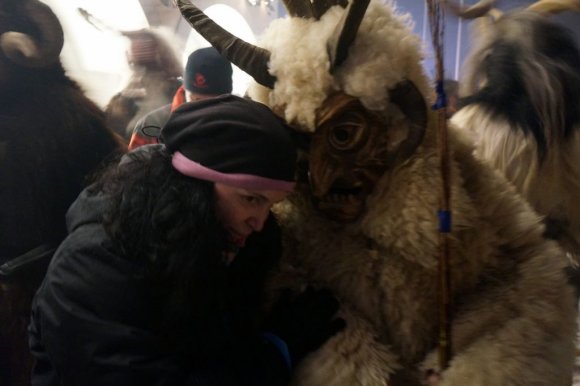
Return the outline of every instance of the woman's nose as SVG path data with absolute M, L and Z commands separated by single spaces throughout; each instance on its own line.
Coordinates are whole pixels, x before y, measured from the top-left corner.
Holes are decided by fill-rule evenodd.
M 248 223 L 251 228 L 254 232 L 259 232 L 262 230 L 266 220 L 269 214 L 269 210 L 267 210 L 262 212 L 254 214 L 248 221 Z

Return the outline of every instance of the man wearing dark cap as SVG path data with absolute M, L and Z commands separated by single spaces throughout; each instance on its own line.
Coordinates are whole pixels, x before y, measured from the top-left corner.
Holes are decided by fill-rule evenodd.
M 229 61 L 222 57 L 214 47 L 207 47 L 196 50 L 189 55 L 183 76 L 183 84 L 177 91 L 171 104 L 166 105 L 149 113 L 137 122 L 130 140 L 128 148 L 132 150 L 140 146 L 147 144 L 157 143 L 160 131 L 169 118 L 170 113 L 185 102 L 196 101 L 231 93 L 232 89 L 232 67 Z
M 34 300 L 30 333 L 31 350 L 36 360 L 32 381 L 34 386 L 123 385 L 275 386 L 288 384 L 293 370 L 308 353 L 317 349 L 344 326 L 344 320 L 333 318 L 339 305 L 328 291 L 310 289 L 294 298 L 282 299 L 266 316 L 261 313 L 263 288 L 267 275 L 277 262 L 282 250 L 279 229 L 270 211 L 272 205 L 284 199 L 294 187 L 296 149 L 287 127 L 264 105 L 231 95 L 224 95 L 194 103 L 187 103 L 176 109 L 162 131 L 162 144 L 144 146 L 124 156 L 119 164 L 110 166 L 95 183 L 82 192 L 67 214 L 69 235 L 54 255 L 44 281 Z

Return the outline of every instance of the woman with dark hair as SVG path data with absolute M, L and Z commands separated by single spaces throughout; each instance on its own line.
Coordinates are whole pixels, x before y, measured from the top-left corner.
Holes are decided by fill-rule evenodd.
M 163 145 L 147 145 L 127 155 L 80 195 L 67 214 L 69 235 L 56 252 L 45 279 L 35 298 L 30 333 L 30 344 L 36 360 L 32 385 L 281 385 L 287 384 L 292 369 L 306 354 L 317 348 L 344 326 L 344 321 L 333 318 L 339 304 L 324 290 L 309 290 L 296 298 L 277 305 L 269 316 L 261 316 L 262 292 L 266 275 L 274 267 L 281 252 L 279 229 L 270 212 L 272 205 L 284 199 L 294 187 L 296 151 L 286 126 L 264 105 L 229 95 L 183 105 L 173 113 L 162 133 Z

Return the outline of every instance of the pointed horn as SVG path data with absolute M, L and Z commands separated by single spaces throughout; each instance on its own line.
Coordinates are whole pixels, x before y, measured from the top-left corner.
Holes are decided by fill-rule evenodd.
M 370 1 L 371 0 L 353 0 L 349 7 L 338 24 L 335 31 L 327 45 L 328 52 L 331 65 L 331 73 L 346 60 L 350 46 L 355 38 Z
M 321 16 L 324 15 L 329 8 L 335 5 L 339 5 L 344 8 L 348 5 L 348 0 L 299 0 L 282 0 L 289 15 L 293 17 L 310 18 L 320 19 Z
M 458 17 L 466 19 L 474 19 L 486 15 L 493 7 L 496 1 L 497 0 L 480 0 L 479 2 L 471 6 L 462 6 L 456 3 L 448 1 L 445 1 L 445 4 L 450 11 L 451 12 Z
M 282 0 L 286 10 L 291 17 L 310 18 L 314 17 L 313 9 L 310 0 Z
M 312 6 L 314 10 L 314 15 L 316 19 L 320 19 L 326 12 L 329 8 L 336 5 L 340 5 L 344 9 L 348 4 L 348 0 L 312 0 Z
M 580 12 L 580 0 L 541 0 L 530 5 L 527 9 L 528 10 L 548 15 L 554 14 L 565 11 L 571 11 Z
M 262 48 L 250 44 L 228 32 L 212 20 L 198 8 L 186 0 L 176 0 L 176 4 L 186 21 L 199 33 L 207 40 L 226 58 L 241 69 L 253 77 L 257 82 L 266 87 L 273 88 L 276 78 L 268 73 L 268 64 L 270 57 L 270 52 Z
M 6 32 L 0 36 L 0 48 L 11 61 L 26 67 L 34 67 L 38 68 L 48 66 L 54 63 L 58 60 L 64 41 L 64 34 L 60 23 L 58 19 L 51 9 L 46 5 L 38 1 L 34 0 L 28 3 L 26 7 L 28 15 L 40 33 L 37 41 L 30 36 L 23 33 L 12 31 Z

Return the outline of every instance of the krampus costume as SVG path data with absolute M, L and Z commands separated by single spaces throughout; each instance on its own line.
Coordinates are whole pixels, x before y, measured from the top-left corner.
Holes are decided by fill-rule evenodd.
M 0 386 L 30 386 L 30 371 L 33 361 L 28 349 L 27 329 L 32 298 L 41 282 L 54 250 L 66 236 L 65 212 L 86 184 L 87 177 L 97 169 L 114 153 L 121 151 L 120 143 L 106 126 L 103 113 L 84 93 L 79 85 L 67 75 L 59 59 L 64 42 L 64 36 L 61 24 L 54 12 L 43 2 L 35 0 L 1 0 L 0 5 L 0 280 Z
M 475 155 L 503 173 L 539 214 L 545 216 L 548 236 L 557 240 L 570 256 L 573 265 L 579 266 L 580 260 L 580 147 L 580 48 L 569 30 L 549 18 L 547 14 L 567 10 L 580 11 L 580 2 L 576 0 L 562 1 L 545 0 L 533 4 L 526 9 L 503 14 L 494 9 L 485 12 L 473 13 L 472 17 L 483 16 L 474 22 L 474 47 L 467 60 L 462 85 L 465 107 L 452 119 L 475 143 Z
M 259 49 L 228 35 L 192 5 L 178 0 L 182 14 L 195 28 L 234 63 L 248 71 L 259 84 L 251 85 L 248 96 L 269 106 L 295 127 L 311 137 L 304 161 L 304 183 L 297 194 L 277 209 L 287 239 L 285 257 L 287 266 L 273 281 L 276 287 L 299 287 L 304 283 L 315 283 L 331 288 L 341 300 L 347 328 L 299 365 L 294 380 L 295 385 L 420 385 L 428 369 L 441 371 L 443 386 L 504 385 L 570 385 L 574 353 L 575 311 L 572 288 L 565 282 L 563 253 L 555 243 L 544 240 L 541 220 L 500 175 L 472 157 L 472 149 L 452 132 L 450 137 L 453 226 L 450 266 L 453 305 L 452 340 L 453 357 L 447 369 L 437 368 L 437 295 L 439 240 L 437 225 L 441 181 L 440 160 L 435 132 L 436 115 L 428 110 L 425 100 L 430 91 L 421 64 L 420 40 L 411 33 L 408 19 L 376 0 L 347 2 L 285 1 L 290 16 L 273 22 L 261 40 Z

